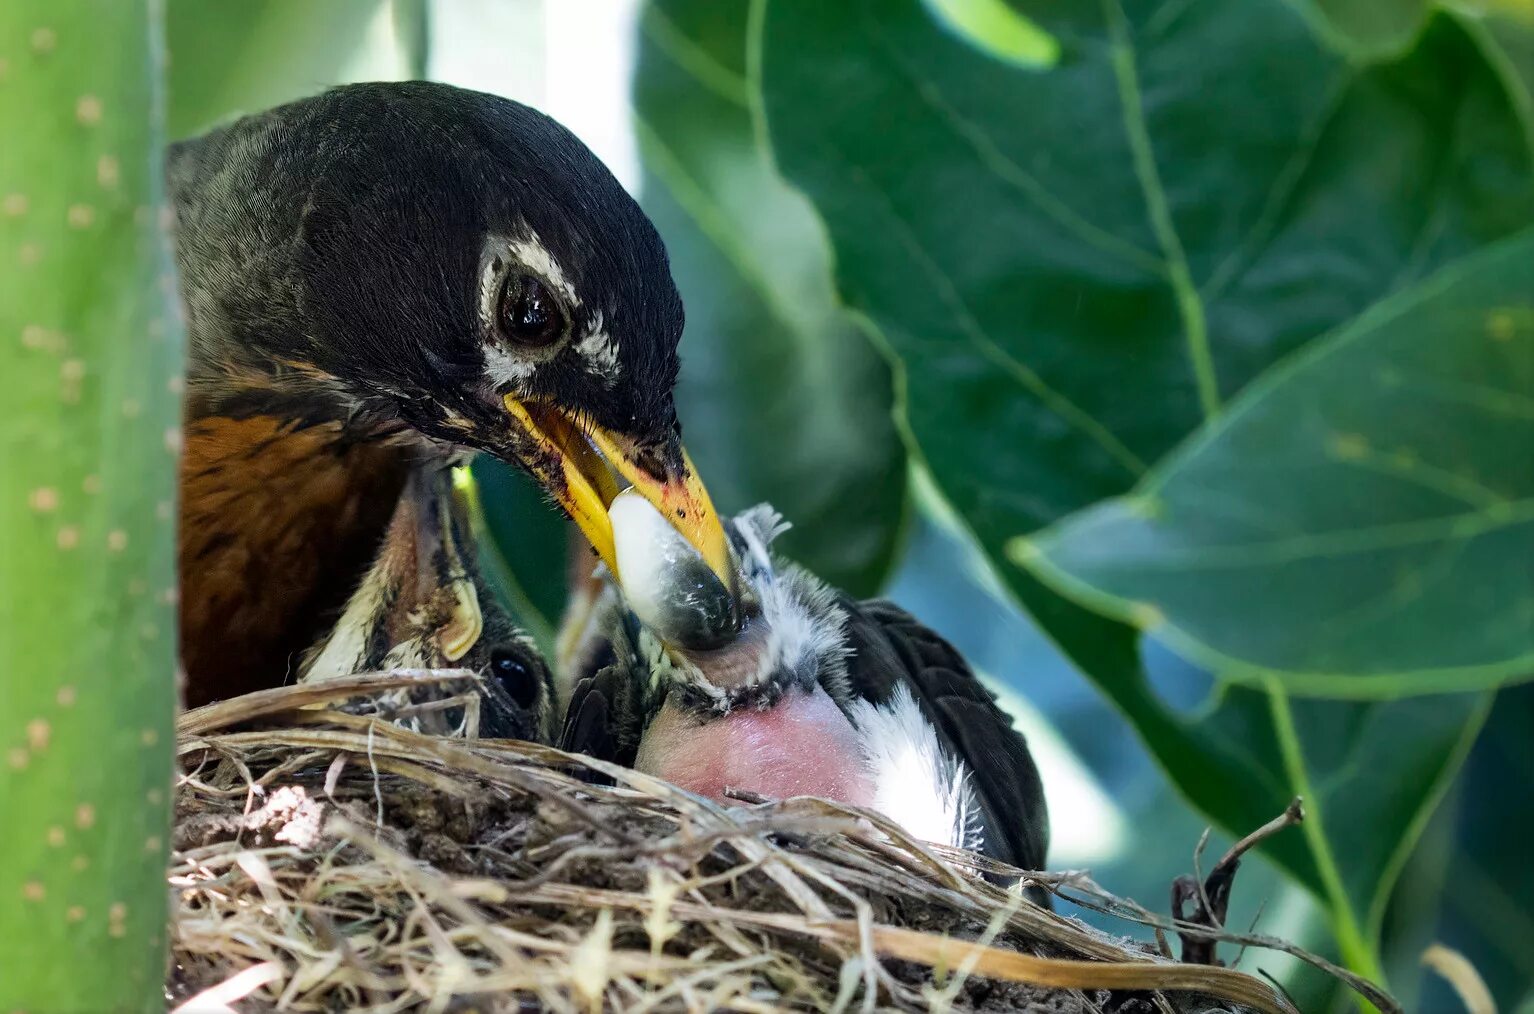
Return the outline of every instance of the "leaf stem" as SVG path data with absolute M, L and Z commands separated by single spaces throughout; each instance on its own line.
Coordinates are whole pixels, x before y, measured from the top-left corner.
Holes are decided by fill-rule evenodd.
M 1266 682 L 1275 733 L 1285 767 L 1295 793 L 1303 798 L 1306 817 L 1300 826 L 1308 844 L 1326 895 L 1333 931 L 1337 939 L 1343 963 L 1354 972 L 1383 987 L 1385 980 L 1375 949 L 1366 939 L 1357 916 L 1348 897 L 1326 831 L 1321 800 L 1311 782 L 1286 692 L 1277 678 L 1269 678 Z

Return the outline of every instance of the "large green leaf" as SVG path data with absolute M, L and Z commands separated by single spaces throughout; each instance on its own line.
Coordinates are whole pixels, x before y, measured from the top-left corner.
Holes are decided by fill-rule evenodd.
M 1525 0 L 1442 0 L 1447 5 L 1462 12 L 1462 23 L 1482 47 L 1488 61 L 1502 79 L 1523 127 L 1527 144 L 1534 150 L 1534 7 Z
M 1379 899 L 1479 720 L 1485 701 L 1472 695 L 1386 705 L 1301 702 L 1220 682 L 1205 708 L 1181 715 L 1160 699 L 1146 673 L 1135 631 L 1068 603 L 1001 559 L 1005 542 L 1131 487 L 1147 469 L 1270 363 L 1444 263 L 1534 220 L 1526 137 L 1499 75 L 1458 24 L 1436 16 L 1400 59 L 1366 66 L 1343 58 L 1288 4 L 1018 4 L 1020 10 L 1060 43 L 1061 57 L 1049 70 L 1028 70 L 991 58 L 940 27 L 917 0 L 815 4 L 773 0 L 760 25 L 768 125 L 780 166 L 811 197 L 831 230 L 843 300 L 869 317 L 899 358 L 910 438 L 942 493 L 994 561 L 1005 582 L 1069 656 L 1121 707 L 1188 797 L 1228 829 L 1247 830 L 1289 790 L 1308 785 L 1323 814 L 1303 839 L 1274 842 L 1273 855 L 1326 897 L 1350 961 L 1369 968 Z M 1358 847 L 1366 835 L 1397 850 L 1388 856 Z
M 8 128 L 0 153 L 0 361 L 7 389 L 0 407 L 0 847 L 0 1010 L 163 1010 L 167 854 L 175 687 L 174 466 L 179 443 L 180 333 L 162 221 L 159 163 L 162 127 L 160 26 L 146 0 L 59 4 L 40 0 L 9 0 L 0 6 L 0 119 Z
M 1222 674 L 1260 682 L 1275 678 L 1296 692 L 1384 697 L 1428 690 L 1463 690 L 1534 675 L 1534 229 L 1457 264 L 1378 307 L 1332 338 L 1268 375 L 1130 495 L 1095 505 L 1013 548 L 1015 558 L 1067 593 L 1150 630 Z
M 1508 802 L 1534 799 L 1534 683 L 1503 689 L 1455 785 L 1431 821 L 1393 896 L 1385 924 L 1385 950 L 1399 972 L 1391 984 L 1408 1011 L 1454 1010 L 1457 1005 L 1451 985 L 1419 962 L 1424 949 L 1436 941 L 1468 956 L 1502 1010 L 1524 1011 L 1534 980 L 1534 882 L 1534 867 L 1527 859 L 1529 838 L 1534 832 L 1534 809 Z
M 694 0 L 655 0 L 645 9 L 633 100 L 645 173 L 642 202 L 666 241 L 688 318 L 678 399 L 686 440 L 719 509 L 732 512 L 769 500 L 796 526 L 782 539 L 783 550 L 835 585 L 863 595 L 876 592 L 890 566 L 902 522 L 905 490 L 904 454 L 892 423 L 889 367 L 850 317 L 835 302 L 823 232 L 807 202 L 779 178 L 755 139 L 745 40 L 747 4 Z

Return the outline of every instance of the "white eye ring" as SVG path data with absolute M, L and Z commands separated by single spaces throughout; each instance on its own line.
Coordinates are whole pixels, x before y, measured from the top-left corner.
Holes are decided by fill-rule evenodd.
M 510 382 L 525 381 L 536 367 L 552 359 L 568 342 L 580 303 L 563 272 L 534 233 L 524 229 L 517 236 L 491 235 L 484 242 L 479 266 L 477 313 L 481 340 L 486 348 L 492 382 L 497 386 Z M 562 322 L 556 333 L 545 339 L 531 340 L 520 338 L 504 325 L 501 305 L 508 283 L 520 276 L 526 276 L 536 281 L 556 303 Z

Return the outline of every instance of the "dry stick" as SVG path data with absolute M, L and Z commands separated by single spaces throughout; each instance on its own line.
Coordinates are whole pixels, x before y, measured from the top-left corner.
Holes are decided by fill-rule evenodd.
M 173 1014 L 191 1014 L 195 1012 L 234 1012 L 233 1004 L 244 999 L 261 987 L 282 978 L 284 974 L 281 962 L 267 961 L 248 968 L 195 995 L 176 1007 Z
M 1207 927 L 1159 917 L 1138 906 L 1118 898 L 1080 874 L 1073 874 L 1071 882 L 1058 884 L 1054 894 L 1073 905 L 1154 928 L 1224 942 L 1257 947 L 1290 955 L 1339 980 L 1368 1001 L 1383 1014 L 1402 1014 L 1403 1008 L 1394 998 L 1372 982 L 1329 960 L 1288 941 L 1267 934 L 1237 933 L 1226 930 L 1216 931 Z M 1081 891 L 1083 896 L 1067 894 L 1066 890 Z
M 1205 880 L 1199 876 L 1199 858 L 1208 840 L 1208 829 L 1202 835 L 1194 853 L 1194 876 L 1182 875 L 1173 881 L 1171 895 L 1171 909 L 1176 921 L 1223 932 L 1235 875 L 1243 855 L 1258 843 L 1303 820 L 1304 814 L 1300 797 L 1295 797 L 1282 814 L 1237 841 L 1218 862 Z M 1216 954 L 1218 939 L 1211 937 L 1180 932 L 1183 962 L 1193 964 L 1215 965 L 1220 963 Z M 1191 900 L 1197 903 L 1191 915 L 1185 914 L 1185 904 Z
M 875 945 L 882 954 L 929 965 L 944 963 L 949 966 L 972 960 L 974 972 L 988 977 L 1060 988 L 1140 990 L 1187 990 L 1212 993 L 1270 1014 L 1299 1014 L 1286 998 L 1260 980 L 1248 974 L 1221 968 L 1154 963 L 1099 962 L 1038 957 L 893 926 L 875 926 Z
M 345 699 L 368 693 L 476 678 L 472 669 L 449 670 L 396 670 L 388 672 L 359 674 L 260 690 L 186 711 L 177 720 L 177 736 L 200 735 L 235 724 L 296 709 Z

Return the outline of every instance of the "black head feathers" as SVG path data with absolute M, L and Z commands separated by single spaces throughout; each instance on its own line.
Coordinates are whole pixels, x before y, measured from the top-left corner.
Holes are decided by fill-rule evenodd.
M 684 316 L 662 243 L 646 216 L 595 156 L 567 130 L 541 113 L 510 100 L 438 84 L 410 82 L 352 85 L 239 120 L 171 149 L 169 177 L 192 350 L 191 411 L 270 412 L 281 401 L 289 413 L 394 417 L 431 436 L 494 449 L 506 424 L 498 394 L 553 401 L 612 430 L 656 442 L 675 425 L 671 399 Z

